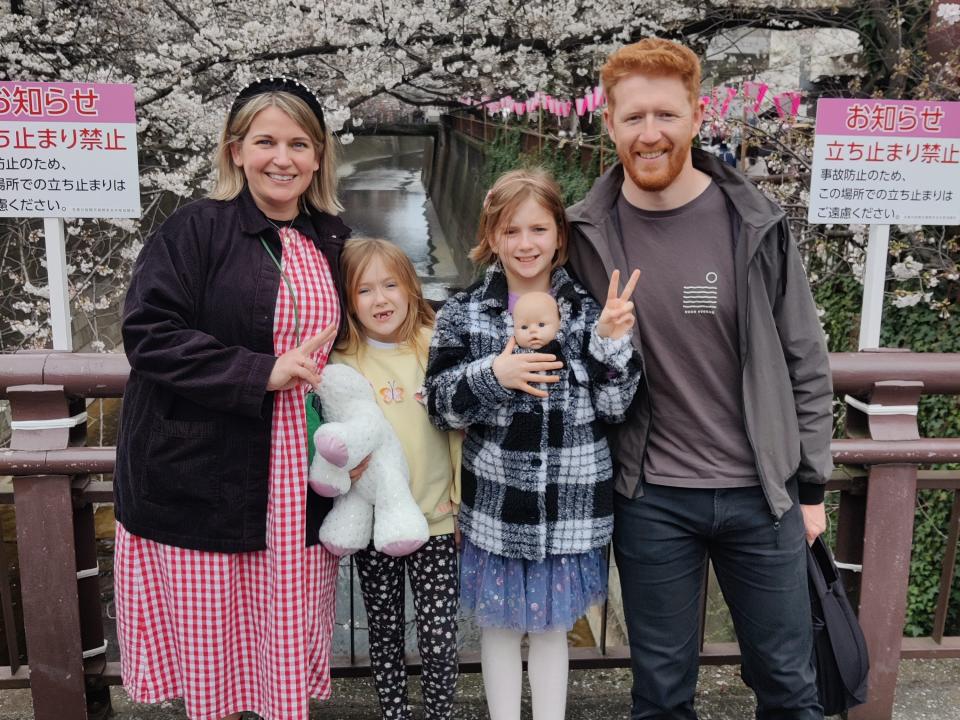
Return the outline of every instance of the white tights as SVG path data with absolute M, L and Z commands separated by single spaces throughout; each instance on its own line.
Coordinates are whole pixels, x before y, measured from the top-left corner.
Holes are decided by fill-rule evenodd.
M 498 628 L 483 628 L 481 636 L 481 662 L 485 694 L 491 720 L 520 720 L 522 669 L 520 646 L 524 633 Z M 560 630 L 529 634 L 528 673 L 531 690 L 533 720 L 563 720 L 565 713 L 568 667 L 567 632 Z

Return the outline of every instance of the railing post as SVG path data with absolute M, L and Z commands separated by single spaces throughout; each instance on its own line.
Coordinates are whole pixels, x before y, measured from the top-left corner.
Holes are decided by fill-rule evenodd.
M 90 480 L 88 475 L 76 477 L 72 483 L 73 501 L 73 522 L 75 546 L 75 557 L 82 654 L 85 674 L 85 685 L 87 712 L 93 717 L 106 717 L 111 706 L 109 688 L 101 678 L 106 670 L 106 655 L 107 643 L 104 637 L 99 580 L 99 567 L 97 555 L 94 505 L 81 497 Z
M 906 608 L 917 483 L 917 466 L 903 464 L 871 465 L 868 477 L 859 616 L 870 655 L 868 702 L 848 713 L 850 720 L 879 720 L 892 718 Z M 920 381 L 884 381 L 875 383 L 866 401 L 848 397 L 848 427 L 866 429 L 871 439 L 885 441 L 918 439 L 919 435 L 917 423 L 917 404 L 924 387 Z
M 932 637 L 938 645 L 943 641 L 954 574 L 955 567 L 960 539 L 960 491 L 954 490 L 954 501 L 950 515 L 948 536 L 941 574 L 941 579 L 932 632 Z
M 66 475 L 16 476 L 13 482 L 24 619 L 34 717 L 38 720 L 83 720 L 87 718 L 73 524 L 72 478 Z M 40 451 L 65 448 L 69 445 L 72 425 L 68 419 L 77 415 L 77 404 L 69 402 L 62 385 L 22 385 L 8 388 L 7 395 L 10 402 L 12 433 L 9 448 Z
M 835 560 L 843 565 L 858 566 L 862 568 L 866 517 L 866 491 L 865 482 L 857 479 L 851 488 L 841 490 L 837 516 L 837 527 Z M 849 569 L 841 569 L 840 574 L 848 597 L 854 608 L 859 606 L 861 579 L 859 573 Z

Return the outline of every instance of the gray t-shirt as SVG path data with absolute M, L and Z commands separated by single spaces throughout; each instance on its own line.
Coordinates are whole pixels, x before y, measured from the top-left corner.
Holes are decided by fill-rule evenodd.
M 746 436 L 743 413 L 737 318 L 734 248 L 731 224 L 724 194 L 713 182 L 702 194 L 682 207 L 667 211 L 645 211 L 632 206 L 621 193 L 617 209 L 623 234 L 623 248 L 627 270 L 638 268 L 643 272 L 634 294 L 652 407 L 652 420 L 644 467 L 644 480 L 653 484 L 701 488 L 743 487 L 759 484 L 753 451 Z

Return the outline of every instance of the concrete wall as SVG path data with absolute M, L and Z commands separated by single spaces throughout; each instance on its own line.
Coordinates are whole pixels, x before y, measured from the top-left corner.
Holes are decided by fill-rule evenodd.
M 482 144 L 473 139 L 454 131 L 445 117 L 440 125 L 440 132 L 437 139 L 432 164 L 424 166 L 424 183 L 432 200 L 445 235 L 455 258 L 462 264 L 461 275 L 468 278 L 474 274 L 466 255 L 475 244 L 480 211 L 487 190 L 482 181 L 485 162 L 485 155 Z
M 418 152 L 424 154 L 424 164 L 426 165 L 432 153 L 432 138 L 425 136 L 363 135 L 356 138 L 352 143 L 338 146 L 338 162 L 341 174 L 348 170 L 348 165 L 378 159 Z

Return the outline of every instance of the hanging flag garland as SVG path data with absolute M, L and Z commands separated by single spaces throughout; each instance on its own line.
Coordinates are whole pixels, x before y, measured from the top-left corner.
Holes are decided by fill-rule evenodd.
M 758 115 L 765 110 L 764 101 L 769 100 L 768 110 L 771 104 L 780 119 L 793 122 L 798 115 L 803 96 L 800 91 L 792 90 L 771 95 L 768 83 L 754 81 L 744 81 L 741 86 L 731 85 L 715 87 L 710 94 L 701 96 L 701 105 L 706 115 L 714 120 L 725 118 L 730 112 L 734 98 L 741 96 L 743 100 L 743 107 Z M 559 118 L 565 118 L 575 111 L 578 118 L 601 109 L 607 101 L 602 87 L 598 85 L 578 98 L 563 100 L 545 93 L 537 92 L 523 100 L 515 100 L 509 95 L 496 100 L 484 95 L 478 100 L 468 97 L 459 98 L 462 104 L 471 107 L 479 107 L 492 114 L 501 113 L 505 115 L 514 114 L 518 117 L 535 114 L 540 110 Z

